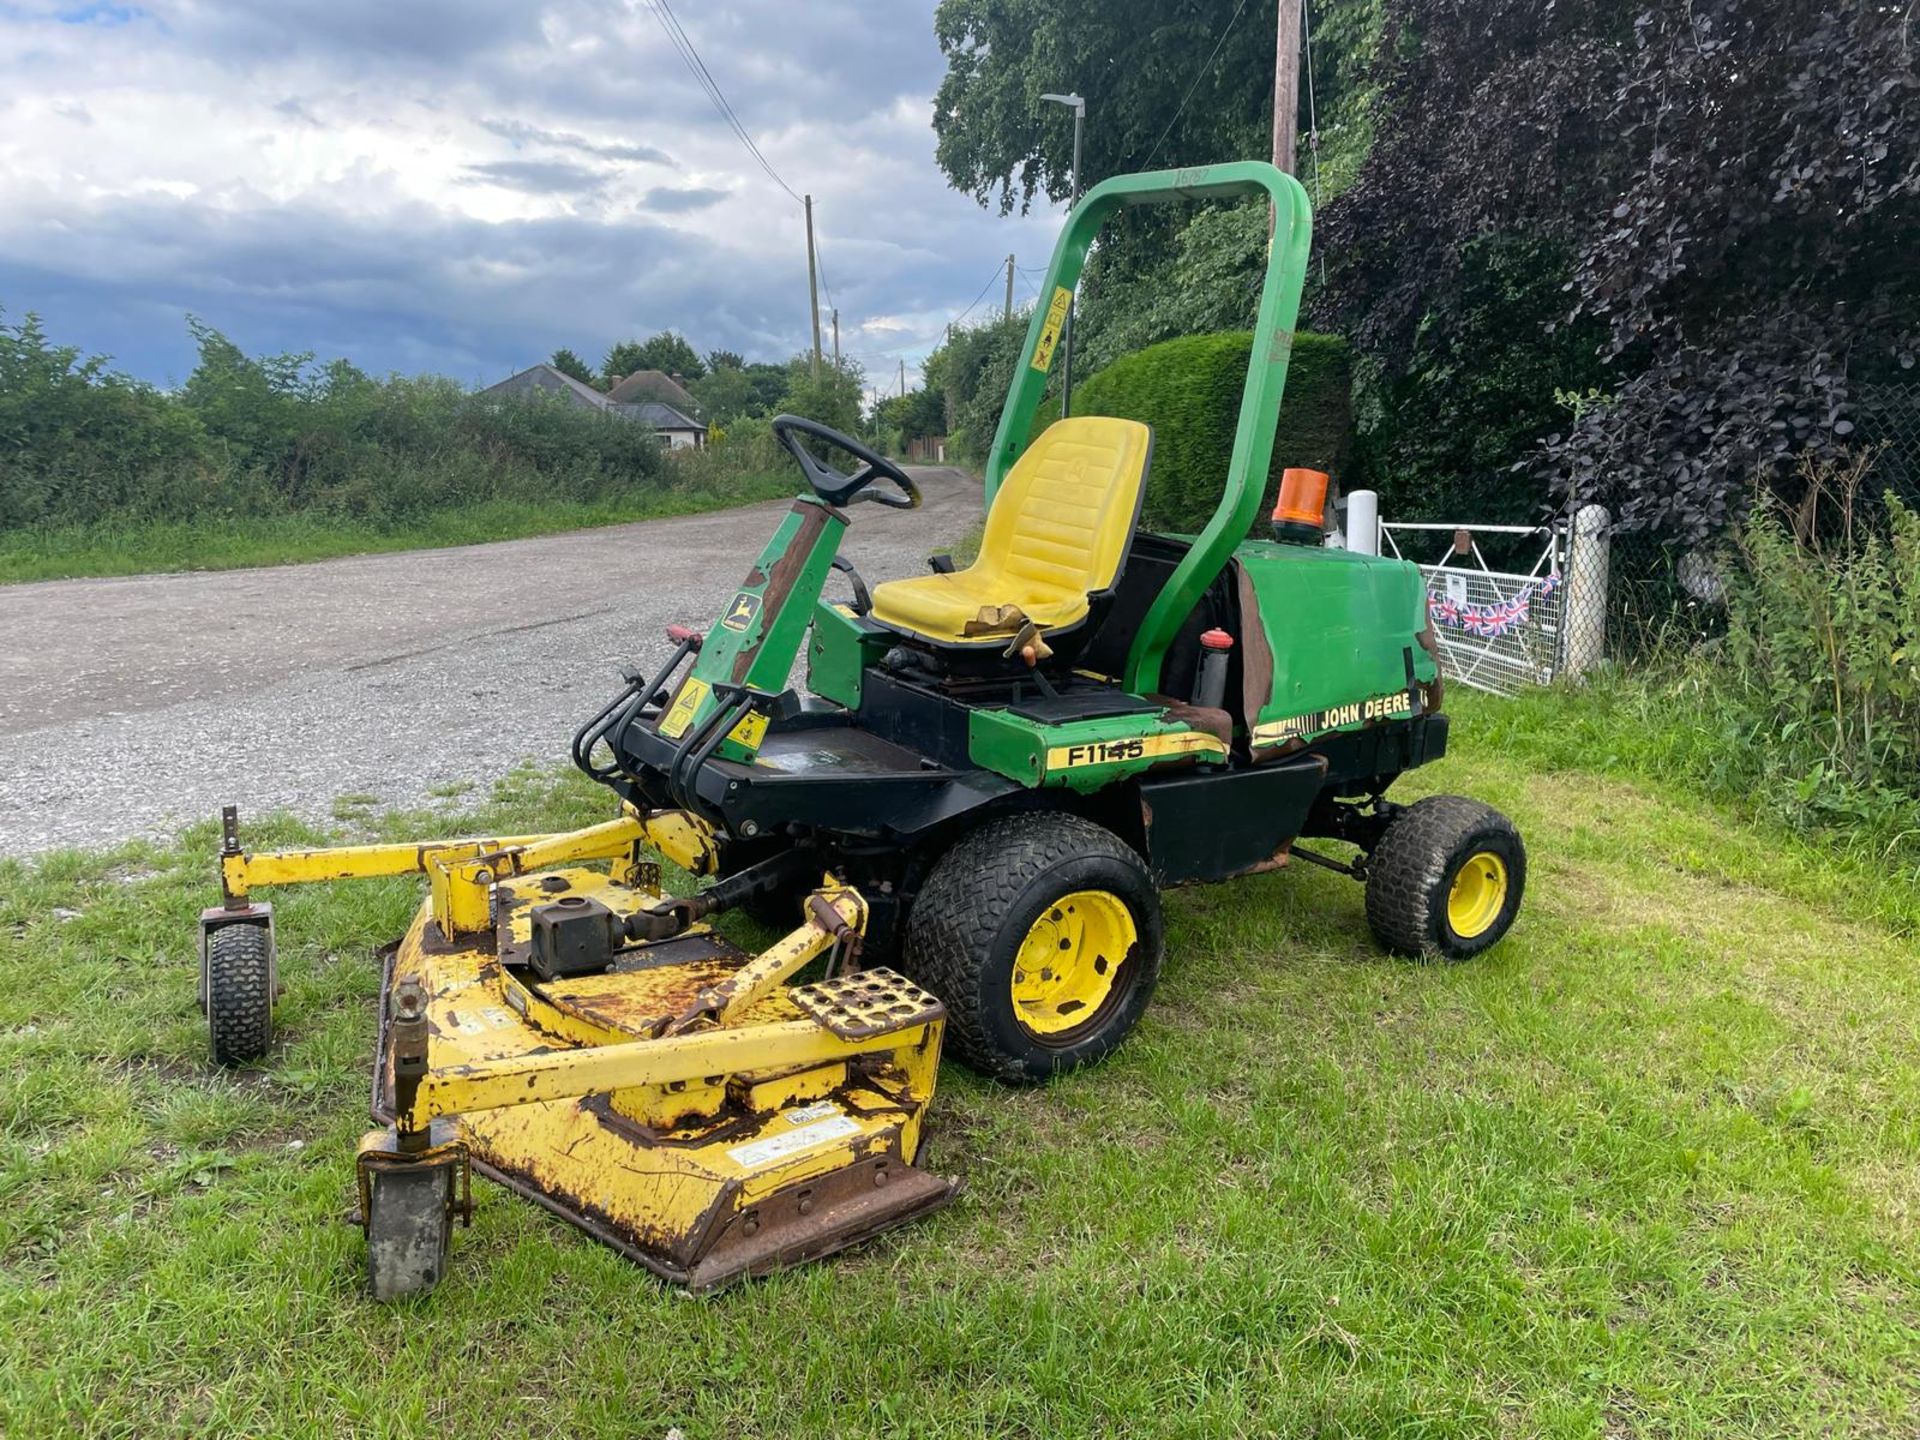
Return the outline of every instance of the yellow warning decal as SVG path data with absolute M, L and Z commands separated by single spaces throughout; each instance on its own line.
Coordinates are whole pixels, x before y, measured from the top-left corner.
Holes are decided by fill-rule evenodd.
M 1067 287 L 1056 287 L 1034 353 L 1030 368 L 1044 373 L 1048 371 L 1063 330 L 1072 299 L 1072 291 Z
M 705 681 L 690 676 L 683 685 L 658 726 L 658 733 L 669 738 L 680 738 L 687 731 L 700 707 L 710 693 L 710 687 Z M 728 738 L 751 751 L 757 751 L 768 729 L 768 715 L 758 711 L 751 711 L 734 726 Z
M 1414 713 L 1414 696 L 1410 689 L 1335 706 L 1322 710 L 1260 723 L 1253 729 L 1252 742 L 1256 747 L 1280 744 L 1292 739 L 1309 737 L 1331 730 L 1378 720 L 1408 717 Z
M 766 733 L 768 726 L 768 715 L 758 711 L 751 711 L 735 725 L 728 738 L 752 752 L 757 750 Z
M 710 687 L 705 681 L 690 676 L 685 682 L 658 726 L 658 733 L 669 738 L 680 738 L 691 723 L 698 708 L 710 693 Z
M 1193 755 L 1223 757 L 1227 754 L 1227 746 L 1215 736 L 1201 732 L 1177 732 L 1157 735 L 1098 741 L 1048 748 L 1046 765 L 1049 773 L 1084 767 L 1128 763 Z

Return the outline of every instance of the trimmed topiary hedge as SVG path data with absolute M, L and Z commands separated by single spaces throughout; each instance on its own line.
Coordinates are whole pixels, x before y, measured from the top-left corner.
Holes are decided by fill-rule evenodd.
M 1216 509 L 1229 465 L 1252 341 L 1249 331 L 1183 337 L 1159 343 L 1117 361 L 1075 388 L 1073 413 L 1137 419 L 1154 427 L 1155 445 L 1143 516 L 1146 527 L 1186 533 L 1199 530 Z M 1348 474 L 1352 451 L 1351 350 L 1340 337 L 1300 332 L 1295 336 L 1267 486 L 1256 533 L 1263 533 L 1284 468 L 1299 465 L 1328 472 L 1337 482 Z M 1052 401 L 1034 423 L 1040 429 L 1052 418 Z

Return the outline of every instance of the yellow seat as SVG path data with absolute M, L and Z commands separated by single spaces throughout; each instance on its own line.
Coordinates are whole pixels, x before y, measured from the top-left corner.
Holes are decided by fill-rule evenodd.
M 989 513 L 978 558 L 966 570 L 887 582 L 873 588 L 871 619 L 942 644 L 1003 644 L 1028 619 L 1045 631 L 1075 625 L 1089 614 L 1090 597 L 1113 586 L 1134 528 L 1151 450 L 1151 428 L 1136 421 L 1104 417 L 1077 417 L 1054 422 L 1020 457 L 998 490 Z

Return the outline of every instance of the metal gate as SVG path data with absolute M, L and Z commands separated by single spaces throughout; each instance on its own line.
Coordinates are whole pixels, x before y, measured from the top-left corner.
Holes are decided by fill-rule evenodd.
M 1565 600 L 1569 533 L 1564 523 L 1535 527 L 1487 525 L 1464 527 L 1447 524 L 1380 522 L 1385 553 L 1415 562 L 1427 579 L 1430 618 L 1446 679 L 1496 693 L 1513 694 L 1523 686 L 1551 684 L 1566 662 Z M 1526 571 L 1496 569 L 1487 562 L 1476 536 L 1517 537 L 1505 547 L 1520 554 L 1519 565 L 1537 554 Z

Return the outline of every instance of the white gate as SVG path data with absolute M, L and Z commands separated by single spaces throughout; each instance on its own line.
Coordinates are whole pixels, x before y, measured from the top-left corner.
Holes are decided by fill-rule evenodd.
M 1385 553 L 1416 562 L 1427 580 L 1431 626 L 1440 648 L 1445 678 L 1494 693 L 1511 694 L 1523 686 L 1549 684 L 1566 666 L 1566 591 L 1568 532 L 1564 523 L 1539 527 L 1380 522 Z M 1531 537 L 1523 553 L 1538 555 L 1526 571 L 1493 569 L 1482 554 L 1476 535 Z

